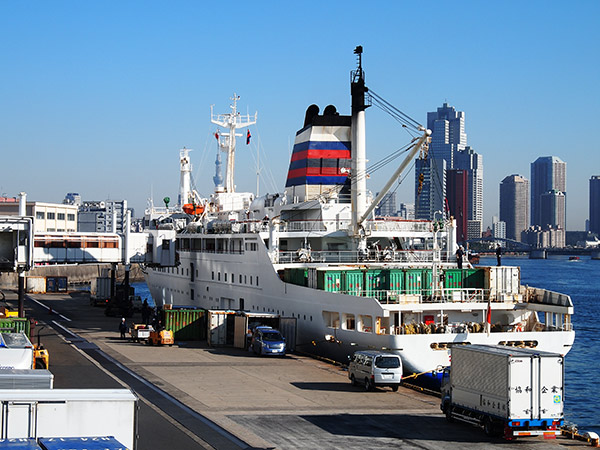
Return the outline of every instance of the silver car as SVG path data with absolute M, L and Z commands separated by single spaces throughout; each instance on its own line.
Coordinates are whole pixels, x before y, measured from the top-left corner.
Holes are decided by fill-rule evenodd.
M 399 355 L 377 351 L 357 351 L 351 356 L 348 368 L 348 377 L 353 385 L 363 384 L 366 391 L 371 391 L 380 386 L 389 386 L 393 391 L 397 391 L 402 379 L 402 362 Z

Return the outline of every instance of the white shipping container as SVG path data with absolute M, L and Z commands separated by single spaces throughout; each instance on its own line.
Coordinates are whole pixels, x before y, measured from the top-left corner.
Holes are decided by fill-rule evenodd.
M 0 389 L 49 389 L 53 388 L 53 374 L 49 371 L 45 369 L 0 369 Z
M 208 320 L 209 332 L 207 333 L 208 337 L 208 346 L 225 346 L 227 342 L 227 316 L 234 313 L 233 312 L 208 310 Z
M 520 268 L 511 266 L 501 266 L 497 267 L 491 266 L 484 268 L 485 272 L 484 285 L 485 289 L 489 290 L 491 299 L 497 301 L 503 301 L 509 298 L 514 298 L 520 294 Z
M 110 298 L 111 294 L 111 277 L 99 277 L 92 280 L 90 288 L 90 295 L 91 299 L 98 299 L 102 300 Z
M 0 390 L 1 417 L 2 425 L 0 432 L 0 439 L 51 437 L 55 438 L 77 436 L 113 436 L 129 449 L 136 449 L 137 415 L 137 397 L 130 389 L 40 389 L 8 390 Z
M 508 420 L 543 420 L 548 419 L 559 420 L 563 418 L 564 359 L 560 354 L 499 346 L 468 345 L 452 347 L 450 380 L 452 392 L 452 404 L 467 409 L 481 412 Z
M 26 293 L 46 293 L 46 277 L 26 277 Z

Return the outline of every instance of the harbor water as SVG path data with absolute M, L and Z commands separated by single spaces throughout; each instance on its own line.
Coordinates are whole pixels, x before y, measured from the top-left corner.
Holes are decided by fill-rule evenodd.
M 596 378 L 600 373 L 600 336 L 598 322 L 595 318 L 595 312 L 600 306 L 600 260 L 591 260 L 589 256 L 581 256 L 579 260 L 570 261 L 568 256 L 561 255 L 542 260 L 525 257 L 502 257 L 502 265 L 521 266 L 521 284 L 548 289 L 570 295 L 574 305 L 573 325 L 575 332 L 575 341 L 573 347 L 566 357 L 565 379 L 565 416 L 567 422 L 577 424 L 580 430 L 600 431 L 600 402 L 594 393 Z M 496 265 L 496 258 L 481 257 L 480 265 Z
M 593 393 L 595 389 L 596 378 L 600 373 L 600 337 L 598 321 L 594 319 L 596 308 L 600 309 L 600 260 L 591 260 L 589 256 L 581 256 L 579 260 L 570 261 L 567 256 L 558 256 L 543 260 L 530 259 L 526 257 L 513 257 L 503 256 L 502 265 L 521 266 L 521 284 L 539 287 L 570 295 L 574 304 L 575 313 L 573 317 L 573 324 L 576 334 L 574 346 L 566 358 L 566 371 L 565 414 L 567 422 L 577 424 L 580 430 L 600 431 L 600 403 Z M 150 305 L 154 304 L 146 283 L 132 283 L 141 299 L 147 298 Z M 482 257 L 480 265 L 496 265 L 496 257 Z

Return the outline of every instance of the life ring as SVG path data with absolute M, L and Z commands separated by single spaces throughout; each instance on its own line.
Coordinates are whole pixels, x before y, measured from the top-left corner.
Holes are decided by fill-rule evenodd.
M 523 327 L 521 323 L 520 323 L 516 325 L 514 329 L 516 333 L 517 332 L 523 332 Z

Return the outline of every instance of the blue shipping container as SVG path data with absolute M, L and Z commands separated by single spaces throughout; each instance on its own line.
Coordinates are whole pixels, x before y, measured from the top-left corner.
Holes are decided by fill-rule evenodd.
M 39 443 L 43 450 L 130 450 L 111 436 L 107 436 L 103 437 L 74 437 L 62 438 L 58 437 L 50 438 L 40 438 Z
M 23 450 L 42 450 L 37 444 L 36 439 L 22 438 L 11 438 L 7 439 L 0 439 L 0 449 Z

